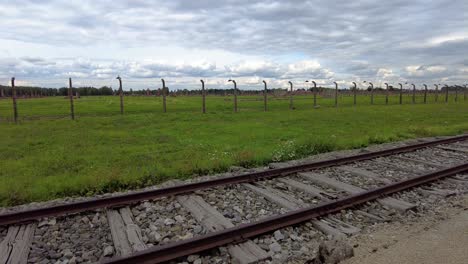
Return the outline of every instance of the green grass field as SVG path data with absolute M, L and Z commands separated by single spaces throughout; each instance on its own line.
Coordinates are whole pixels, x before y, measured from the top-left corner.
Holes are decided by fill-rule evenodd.
M 227 170 L 232 165 L 255 166 L 274 161 L 294 159 L 308 155 L 338 149 L 358 148 L 371 144 L 424 136 L 460 134 L 468 131 L 468 101 L 464 101 L 462 94 L 456 104 L 452 94 L 448 105 L 443 102 L 443 95 L 436 104 L 432 95 L 428 100 L 429 104 L 422 104 L 422 96 L 418 95 L 417 104 L 412 105 L 410 95 L 404 95 L 404 105 L 398 105 L 398 96 L 391 96 L 389 105 L 384 105 L 384 95 L 375 96 L 375 105 L 370 105 L 368 96 L 360 95 L 357 108 L 352 105 L 352 97 L 340 97 L 338 109 L 333 107 L 334 99 L 319 98 L 320 109 L 313 109 L 311 96 L 297 96 L 294 102 L 295 110 L 289 110 L 287 97 L 282 100 L 270 97 L 268 112 L 263 112 L 262 96 L 239 97 L 239 113 L 233 113 L 233 97 L 219 97 L 211 96 L 207 98 L 207 114 L 201 114 L 201 97 L 168 97 L 168 113 L 162 114 L 162 98 L 150 97 L 125 97 L 125 115 L 119 115 L 119 97 L 84 97 L 75 101 L 77 120 L 72 121 L 68 119 L 69 101 L 63 97 L 32 99 L 19 99 L 18 106 L 20 120 L 19 124 L 12 123 L 12 100 L 0 100 L 0 204 L 4 206 L 74 195 L 87 195 L 155 184 L 168 179 L 176 178 L 180 179 Z

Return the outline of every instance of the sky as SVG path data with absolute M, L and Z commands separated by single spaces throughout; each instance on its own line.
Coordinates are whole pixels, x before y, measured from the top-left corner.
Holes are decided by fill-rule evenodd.
M 415 83 L 420 90 L 423 84 L 468 84 L 468 0 L 403 1 L 347 0 L 326 1 L 214 0 L 177 0 L 165 1 L 135 0 L 63 1 L 0 0 L 0 84 L 9 84 L 10 77 L 15 77 L 17 85 L 34 85 L 50 87 L 66 86 L 69 77 L 73 78 L 75 86 L 118 86 L 116 76 L 121 75 L 125 90 L 134 89 L 159 88 L 163 77 L 170 89 L 200 89 L 200 79 L 204 79 L 208 88 L 229 88 L 233 85 L 226 81 L 231 78 L 236 80 L 240 89 L 263 89 L 262 79 L 271 87 L 287 87 L 290 80 L 298 88 L 306 88 L 305 80 L 314 80 L 320 85 L 331 86 L 334 81 L 347 88 L 354 80 L 363 89 L 365 80 L 381 87 L 386 82 L 395 86 L 400 82 Z

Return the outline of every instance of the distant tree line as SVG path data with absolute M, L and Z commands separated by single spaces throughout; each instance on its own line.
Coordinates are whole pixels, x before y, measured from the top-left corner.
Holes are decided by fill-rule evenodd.
M 68 96 L 68 87 L 56 88 L 49 88 L 26 86 L 16 86 L 16 92 L 18 97 L 29 97 L 52 96 Z M 114 95 L 118 95 L 118 90 L 114 90 L 110 87 L 104 86 L 99 88 L 91 87 L 78 87 L 72 89 L 75 96 L 93 96 Z M 155 96 L 162 96 L 162 89 L 148 89 L 133 90 L 133 89 L 123 91 L 124 95 L 132 95 L 136 96 L 140 95 Z M 201 89 L 195 90 L 182 89 L 176 90 L 169 90 L 169 96 L 182 96 L 201 95 Z M 209 95 L 225 96 L 234 93 L 234 89 L 206 89 L 206 94 Z M 12 88 L 9 86 L 0 85 L 0 97 L 12 97 Z M 263 90 L 238 90 L 238 93 L 242 95 L 259 95 L 263 94 Z M 268 93 L 273 94 L 285 94 L 290 89 L 281 88 L 268 89 Z M 294 93 L 311 92 L 312 88 L 305 89 L 301 88 L 299 89 L 294 89 Z M 449 87 L 449 91 L 453 91 L 463 89 L 464 87 L 457 85 Z M 327 87 L 317 87 L 319 93 L 328 90 L 334 90 L 333 88 Z M 399 90 L 399 87 L 388 86 L 390 91 Z M 384 91 L 386 88 L 374 87 L 374 90 L 379 91 Z M 445 91 L 446 87 L 439 87 L 441 91 Z M 405 86 L 405 90 L 412 89 Z M 435 88 L 431 87 L 429 89 L 433 90 Z M 349 90 L 353 89 L 352 85 Z M 422 89 L 418 86 L 418 90 Z M 365 90 L 370 90 L 370 87 Z
M 16 90 L 17 97 L 28 97 L 51 96 L 68 96 L 68 87 L 56 88 L 49 88 L 26 86 L 15 86 Z M 72 89 L 75 96 L 77 93 L 81 96 L 106 95 L 113 95 L 114 91 L 110 87 L 104 86 L 99 88 L 91 87 L 80 87 Z M 5 97 L 12 97 L 12 90 L 11 86 L 0 85 L 0 96 Z
M 59 88 L 49 88 L 26 86 L 16 86 L 16 93 L 18 97 L 28 97 L 51 96 L 68 96 L 69 88 L 65 87 Z M 90 87 L 84 87 L 72 88 L 74 95 L 85 96 L 119 95 L 119 91 L 106 86 L 100 88 Z M 137 90 L 132 89 L 123 91 L 124 95 L 149 95 L 158 96 L 162 95 L 162 88 L 149 90 L 149 89 Z M 174 96 L 180 96 L 201 95 L 202 91 L 200 90 L 190 90 L 186 89 L 178 90 L 169 90 L 168 94 Z M 206 89 L 206 94 L 213 95 L 218 95 L 222 96 L 233 93 L 235 89 Z M 12 90 L 11 86 L 0 85 L 0 97 L 12 97 Z M 251 95 L 262 94 L 264 90 L 239 90 L 238 93 L 246 95 Z M 286 92 L 286 89 L 277 88 L 273 89 L 268 89 L 268 93 L 282 92 Z M 298 89 L 294 91 L 300 90 L 305 91 L 304 89 Z

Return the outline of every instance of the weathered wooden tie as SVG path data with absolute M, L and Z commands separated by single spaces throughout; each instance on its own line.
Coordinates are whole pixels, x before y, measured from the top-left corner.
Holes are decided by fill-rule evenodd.
M 247 184 L 241 184 L 248 189 L 262 196 L 268 200 L 286 209 L 291 210 L 295 210 L 300 208 L 307 207 L 307 204 L 292 197 L 278 190 L 265 186 L 261 186 L 245 183 Z
M 447 178 L 446 181 L 456 184 L 468 184 L 468 181 L 466 180 L 454 177 L 449 177 L 451 178 Z
M 355 194 L 360 193 L 365 191 L 364 189 L 345 183 L 336 180 L 328 177 L 324 175 L 308 172 L 306 173 L 299 173 L 300 176 L 305 178 L 315 183 L 329 186 L 339 190 L 341 190 L 351 194 Z M 385 197 L 387 198 L 383 198 L 376 200 L 381 204 L 395 209 L 401 211 L 405 211 L 410 210 L 416 207 L 416 205 L 400 200 L 395 199 L 390 197 Z
M 443 189 L 433 188 L 429 188 L 431 189 L 421 189 L 417 191 L 426 196 L 434 195 L 439 196 L 445 197 L 444 198 L 452 196 L 457 194 L 457 192 L 449 190 Z
M 329 225 L 334 227 L 344 233 L 348 235 L 350 235 L 358 233 L 361 230 L 358 228 L 353 226 L 334 217 L 330 216 L 329 216 L 325 218 L 322 218 L 322 221 L 328 223 Z
M 107 210 L 107 215 L 112 237 L 116 251 L 117 255 L 123 256 L 128 255 L 134 252 L 143 250 L 147 248 L 146 244 L 142 241 L 141 230 L 133 221 L 133 217 L 131 212 L 128 207 L 117 209 L 111 209 Z
M 468 182 L 468 179 L 465 175 L 465 177 L 462 175 L 457 175 L 450 178 L 462 181 Z
M 27 263 L 29 253 L 36 226 L 36 224 L 26 224 L 28 225 L 14 226 L 9 226 L 8 232 L 6 236 L 0 244 L 0 264 L 20 264 Z
M 397 164 L 380 160 L 376 159 L 377 160 L 373 160 L 373 162 L 384 165 L 395 170 L 406 171 L 404 172 L 411 173 L 413 177 L 421 174 L 424 173 L 419 170 L 412 168 L 400 166 Z
M 301 182 L 292 179 L 286 178 L 281 178 L 277 180 L 288 185 L 293 188 L 303 191 L 306 193 L 310 194 L 325 201 L 329 201 L 331 199 L 335 199 L 338 197 L 337 196 L 330 193 L 324 191 L 308 184 L 305 184 Z M 378 222 L 383 222 L 387 220 L 383 218 L 360 210 L 356 210 L 357 213 L 361 215 L 369 218 Z
M 326 196 L 333 198 L 335 198 L 335 196 L 324 191 L 314 187 L 315 186 L 308 185 L 298 181 L 292 179 L 284 178 L 280 178 L 277 180 L 291 187 L 304 192 L 308 194 L 312 195 L 312 197 L 319 198 L 323 199 L 325 195 Z
M 360 215 L 368 218 L 376 222 L 386 222 L 390 220 L 384 217 L 373 214 L 360 210 L 356 210 L 355 212 Z
M 468 143 L 462 143 L 464 142 L 456 144 L 461 147 L 465 147 L 468 148 Z
M 442 169 L 447 168 L 447 166 L 437 163 L 421 160 L 413 158 L 403 157 L 399 156 L 395 156 L 391 158 L 394 158 L 399 159 L 405 161 L 413 162 L 414 163 L 418 163 L 426 165 L 437 168 Z
M 436 146 L 436 148 L 440 148 L 439 149 L 452 151 L 464 153 L 468 153 L 468 148 L 458 147 L 450 147 L 440 146 Z
M 372 179 L 388 184 L 392 183 L 393 182 L 371 171 L 359 168 L 351 167 L 353 166 L 347 166 L 345 165 L 343 166 L 336 167 L 337 169 L 359 176 Z
M 235 227 L 230 220 L 226 218 L 213 207 L 204 201 L 202 197 L 195 195 L 188 195 L 186 196 L 177 196 L 178 202 L 188 210 L 196 220 L 200 222 L 205 228 L 211 232 L 219 231 L 228 228 Z M 255 263 L 270 258 L 269 254 L 249 239 L 248 241 L 238 244 L 232 244 L 228 246 L 228 250 L 235 263 Z
M 309 205 L 291 196 L 273 188 L 265 186 L 259 186 L 251 184 L 241 184 L 246 188 L 264 197 L 268 200 L 286 209 L 290 210 L 294 210 L 305 207 L 309 206 Z M 337 237 L 345 237 L 345 234 L 352 234 L 348 233 L 349 225 L 347 225 L 344 227 L 335 222 L 334 221 L 336 228 L 323 220 L 328 218 L 325 218 L 321 220 L 312 220 L 311 222 L 314 227 L 326 234 Z

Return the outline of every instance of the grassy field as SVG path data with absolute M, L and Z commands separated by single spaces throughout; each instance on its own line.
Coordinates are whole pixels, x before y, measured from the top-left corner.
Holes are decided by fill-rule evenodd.
M 207 114 L 201 114 L 201 97 L 168 97 L 168 113 L 162 114 L 161 98 L 149 97 L 125 97 L 125 115 L 119 115 L 119 97 L 84 97 L 75 101 L 77 120 L 72 122 L 68 117 L 69 105 L 64 97 L 19 100 L 18 105 L 20 120 L 18 125 L 5 120 L 12 118 L 12 100 L 0 100 L 0 204 L 4 206 L 74 195 L 87 195 L 149 185 L 173 178 L 180 179 L 227 170 L 232 165 L 255 166 L 274 161 L 293 159 L 311 154 L 339 149 L 363 147 L 371 144 L 424 136 L 459 134 L 468 131 L 468 103 L 460 95 L 458 103 L 453 103 L 453 94 L 448 105 L 443 102 L 442 96 L 437 104 L 431 96 L 426 105 L 422 104 L 422 96 L 418 95 L 417 104 L 412 105 L 410 95 L 404 95 L 404 105 L 398 105 L 398 96 L 391 96 L 389 105 L 384 105 L 384 97 L 380 95 L 375 97 L 375 105 L 370 105 L 368 96 L 359 96 L 357 108 L 352 106 L 352 97 L 340 97 L 338 109 L 333 107 L 333 98 L 319 98 L 320 109 L 313 109 L 311 96 L 296 97 L 294 102 L 295 110 L 288 110 L 289 101 L 270 98 L 269 111 L 265 113 L 261 96 L 239 97 L 239 113 L 232 113 L 233 97 L 217 97 L 211 96 L 207 98 Z

